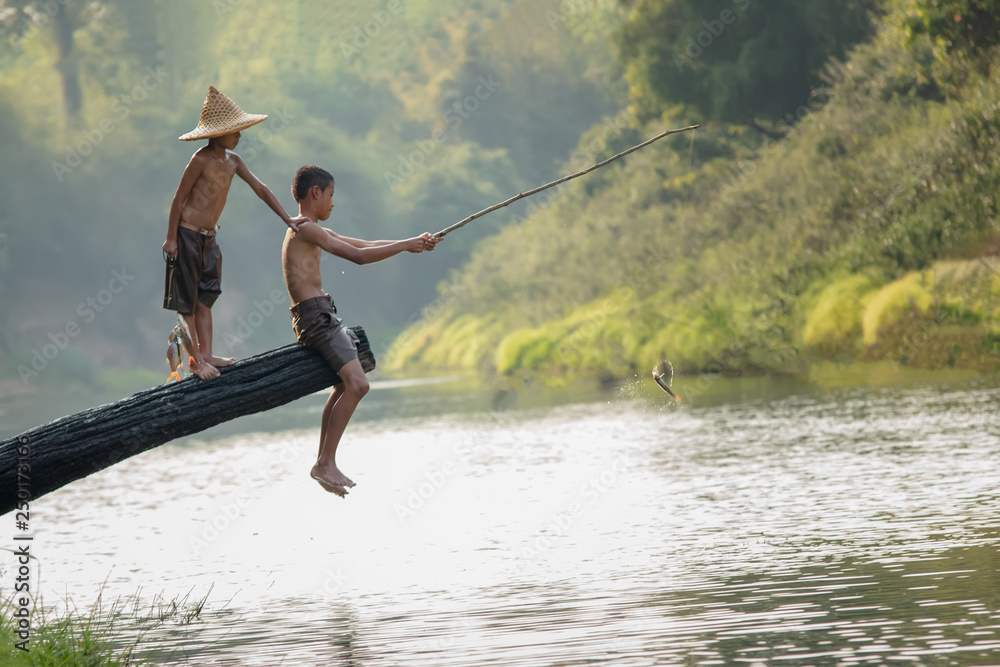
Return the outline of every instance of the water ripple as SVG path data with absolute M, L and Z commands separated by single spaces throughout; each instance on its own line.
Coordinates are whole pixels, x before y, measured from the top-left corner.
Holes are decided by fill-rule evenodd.
M 315 453 L 317 428 L 189 440 L 148 453 L 51 495 L 40 506 L 39 546 L 48 588 L 86 596 L 85 582 L 107 581 L 113 591 L 128 594 L 138 584 L 167 596 L 214 588 L 206 612 L 192 624 L 161 627 L 145 636 L 155 661 L 165 664 L 286 665 L 707 665 L 996 664 L 1000 658 L 1000 502 L 997 490 L 1000 443 L 995 425 L 1000 388 L 981 386 L 818 391 L 668 409 L 642 398 L 520 410 L 487 410 L 369 421 L 353 425 L 340 454 L 342 465 L 360 484 L 345 502 L 323 493 L 305 474 Z M 431 404 L 424 387 L 414 401 Z

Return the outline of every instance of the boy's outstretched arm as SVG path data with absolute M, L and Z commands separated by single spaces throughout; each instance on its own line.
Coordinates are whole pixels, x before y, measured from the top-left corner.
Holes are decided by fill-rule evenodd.
M 357 248 L 362 248 L 379 247 L 397 242 L 388 240 L 368 241 L 344 236 L 339 234 L 328 228 L 321 228 L 328 234 L 335 238 L 350 244 Z M 422 251 L 433 251 L 434 247 L 444 238 L 431 235 L 428 231 L 418 237 L 426 240 Z
M 181 180 L 172 202 L 168 219 L 168 230 L 163 249 L 167 256 L 172 259 L 177 257 L 177 232 L 180 220 L 182 208 L 194 185 L 203 170 L 204 162 L 197 153 L 191 158 L 183 173 Z
M 250 171 L 242 158 L 235 154 L 234 155 L 237 161 L 237 173 L 252 189 L 282 220 L 289 227 L 297 232 L 300 224 L 308 220 L 306 216 L 301 216 L 294 218 L 290 217 L 286 212 L 271 190 L 255 176 Z
M 403 252 L 421 253 L 425 250 L 432 250 L 438 241 L 428 233 L 408 239 L 389 242 L 383 245 L 359 248 L 337 237 L 315 223 L 309 221 L 301 224 L 297 233 L 305 240 L 318 246 L 329 253 L 360 265 L 371 263 L 383 260 Z
M 327 228 L 323 228 L 324 231 L 334 237 L 352 245 L 357 248 L 377 247 L 390 244 L 396 242 L 391 240 L 386 240 L 368 241 L 345 236 L 337 233 Z

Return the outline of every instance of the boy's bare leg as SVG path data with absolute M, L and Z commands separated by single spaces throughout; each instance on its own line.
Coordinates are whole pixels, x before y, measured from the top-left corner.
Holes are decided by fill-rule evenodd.
M 195 364 L 190 370 L 199 378 L 205 380 L 219 377 L 220 374 L 217 368 L 206 362 L 201 352 L 198 324 L 197 309 L 196 312 L 191 314 L 181 314 L 185 321 L 191 334 L 193 346 L 197 354 L 194 360 Z
M 336 467 L 335 458 L 337 448 L 348 423 L 361 399 L 368 393 L 369 385 L 359 360 L 353 359 L 342 367 L 338 373 L 343 381 L 340 392 L 335 387 L 324 408 L 324 423 L 321 429 L 321 439 L 319 455 L 316 463 L 311 470 L 311 476 L 319 482 L 325 489 L 342 497 L 346 496 L 349 488 L 356 485 Z
M 323 410 L 322 415 L 321 431 L 319 443 L 319 450 L 317 456 L 317 460 L 322 452 L 322 447 L 327 431 L 327 425 L 332 409 L 336 403 L 343 394 L 343 383 L 334 385 L 331 394 L 326 403 Z
M 236 362 L 234 358 L 223 358 L 214 356 L 212 352 L 213 331 L 212 314 L 211 308 L 200 301 L 198 301 L 196 305 L 197 320 L 200 328 L 198 332 L 198 336 L 201 344 L 200 348 L 205 360 L 214 367 L 222 367 L 232 365 Z

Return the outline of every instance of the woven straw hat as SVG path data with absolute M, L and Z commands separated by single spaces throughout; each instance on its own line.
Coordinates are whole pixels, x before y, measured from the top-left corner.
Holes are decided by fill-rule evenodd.
M 229 98 L 210 85 L 207 96 L 202 108 L 199 124 L 194 130 L 179 137 L 180 141 L 187 141 L 217 137 L 243 130 L 265 120 L 268 115 L 256 114 L 247 114 Z

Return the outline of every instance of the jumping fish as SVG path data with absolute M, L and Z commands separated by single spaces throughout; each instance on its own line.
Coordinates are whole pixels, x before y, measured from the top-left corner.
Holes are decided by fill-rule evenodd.
M 676 394 L 671 390 L 670 386 L 673 376 L 673 368 L 671 363 L 665 359 L 660 362 L 659 366 L 654 366 L 652 370 L 652 375 L 657 384 L 669 394 L 677 403 L 681 402 L 682 397 Z

